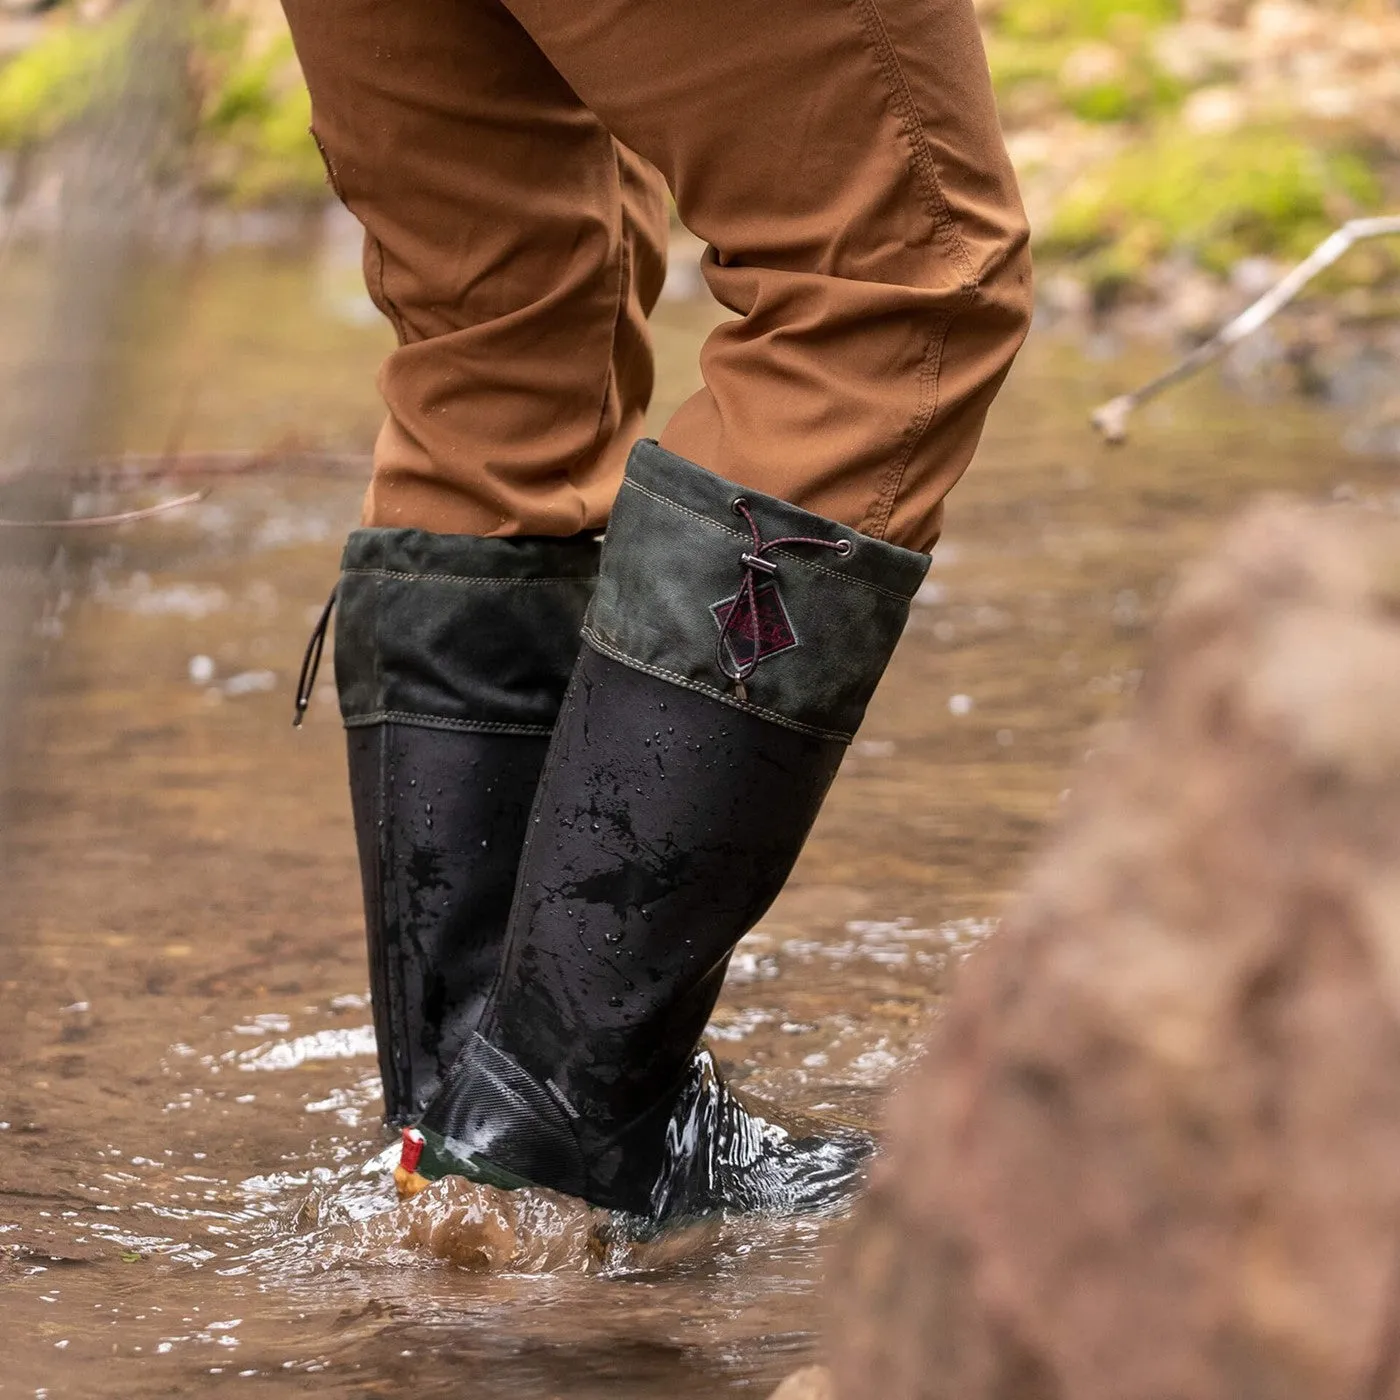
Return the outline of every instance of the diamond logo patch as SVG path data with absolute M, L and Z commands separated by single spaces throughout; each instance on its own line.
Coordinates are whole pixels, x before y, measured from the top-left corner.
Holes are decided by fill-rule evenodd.
M 718 628 L 723 629 L 727 614 L 738 598 L 738 610 L 731 623 L 725 639 L 725 646 L 731 662 L 737 669 L 754 657 L 755 635 L 757 639 L 757 661 L 763 661 L 769 657 L 794 648 L 800 644 L 775 581 L 767 580 L 758 584 L 755 589 L 756 619 L 748 604 L 746 592 L 740 593 L 712 605 L 711 610 Z

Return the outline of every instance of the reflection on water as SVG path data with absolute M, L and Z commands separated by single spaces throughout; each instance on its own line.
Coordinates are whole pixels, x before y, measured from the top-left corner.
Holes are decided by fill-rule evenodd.
M 71 551 L 20 802 L 21 881 L 6 893 L 4 1016 L 23 1019 L 20 1063 L 6 1066 L 0 1108 L 0 1353 L 13 1394 L 149 1395 L 215 1387 L 280 1394 L 288 1384 L 325 1393 L 561 1397 L 758 1395 L 812 1353 L 831 1221 L 725 1223 L 639 1247 L 612 1238 L 598 1214 L 544 1193 L 509 1196 L 448 1182 L 403 1207 L 391 1201 L 378 1108 L 341 745 L 331 686 L 322 683 L 305 730 L 289 727 L 295 667 L 358 506 L 354 475 L 303 471 L 223 477 L 206 503 Z M 1000 403 L 983 455 L 959 493 L 908 634 L 788 891 L 736 957 L 712 1041 L 750 1091 L 873 1121 L 880 1093 L 915 1050 L 957 961 L 990 935 L 1025 854 L 1084 757 L 1092 724 L 1117 714 L 1139 681 L 1145 631 L 1179 560 L 1201 546 L 1236 500 L 1265 486 L 1342 493 L 1396 508 L 1394 467 L 1338 453 L 1343 423 L 1294 404 L 1249 405 L 1203 383 L 1145 413 L 1133 447 L 1107 455 L 1083 427 L 1087 409 L 1149 366 L 1083 359 L 1071 346 L 1034 340 Z M 363 451 L 375 428 L 371 370 L 386 341 L 321 265 L 291 256 L 237 252 L 153 281 L 121 440 L 157 451 L 172 437 L 203 449 L 286 444 Z M 673 302 L 658 318 L 664 413 L 688 390 L 709 309 Z M 0 317 L 22 314 L 22 283 L 0 290 Z M 98 484 L 82 511 L 111 505 Z

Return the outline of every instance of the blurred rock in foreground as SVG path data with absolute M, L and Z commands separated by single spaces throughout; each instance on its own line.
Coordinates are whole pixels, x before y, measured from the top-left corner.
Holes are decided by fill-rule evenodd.
M 1066 824 L 1032 873 L 1027 894 L 997 939 L 968 965 L 931 1052 L 893 1102 L 889 1143 L 835 1279 L 841 1312 L 830 1342 L 840 1400 L 1322 1400 L 1400 1395 L 1400 520 L 1275 502 L 1257 506 L 1184 581 L 1161 626 L 1139 716 L 1083 778 Z
M 789 1375 L 771 1395 L 769 1400 L 836 1400 L 831 1375 L 826 1367 L 813 1365 L 803 1368 Z

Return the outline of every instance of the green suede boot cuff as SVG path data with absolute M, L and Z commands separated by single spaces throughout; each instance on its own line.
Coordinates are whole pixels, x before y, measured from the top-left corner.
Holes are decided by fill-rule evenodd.
M 598 588 L 584 627 L 584 638 L 596 650 L 638 670 L 705 693 L 779 724 L 820 737 L 850 741 L 906 623 L 910 600 L 929 570 L 929 557 L 869 537 L 759 492 L 728 482 L 646 440 L 634 447 L 608 529 Z
M 334 663 L 343 718 L 348 728 L 385 722 L 478 732 L 547 735 L 551 732 L 579 648 L 580 626 L 595 585 L 601 548 L 592 537 L 497 539 L 435 534 L 413 529 L 366 528 L 351 533 L 343 555 Z

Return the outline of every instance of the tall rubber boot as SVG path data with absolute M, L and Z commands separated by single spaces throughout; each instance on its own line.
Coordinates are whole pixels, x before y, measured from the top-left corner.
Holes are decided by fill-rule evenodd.
M 387 1119 L 398 1126 L 420 1112 L 475 1025 L 499 966 L 529 813 L 553 728 L 579 648 L 581 624 L 595 585 L 600 549 L 592 537 L 492 539 L 383 528 L 357 530 L 348 539 L 338 593 L 335 668 L 348 745 L 350 787 L 364 892 L 374 1019 Z
M 404 1192 L 451 1171 L 503 1186 L 541 1185 L 658 1221 L 719 1210 L 793 1210 L 822 1206 L 847 1189 L 871 1145 L 864 1136 L 781 1122 L 730 1092 L 700 1041 L 735 945 L 767 910 L 787 878 L 907 618 L 909 601 L 927 571 L 928 559 L 725 481 L 646 441 L 635 449 L 609 526 L 598 588 L 539 791 L 499 981 L 480 1022 L 416 1129 L 407 1131 L 398 1180 Z

